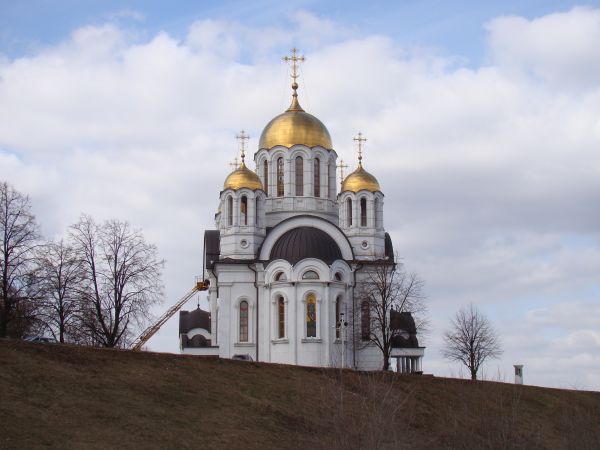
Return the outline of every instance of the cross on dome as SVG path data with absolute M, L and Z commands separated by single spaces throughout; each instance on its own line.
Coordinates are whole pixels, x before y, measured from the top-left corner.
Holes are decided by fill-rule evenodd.
M 348 165 L 344 163 L 343 159 L 340 159 L 340 163 L 335 167 L 340 169 L 340 183 L 342 184 L 344 180 L 344 169 L 348 168 Z
M 230 167 L 234 170 L 236 170 L 239 166 L 238 157 L 236 156 L 233 161 L 234 162 L 229 163 Z
M 237 135 L 236 134 L 236 138 L 239 142 L 241 157 L 242 164 L 244 164 L 245 158 L 245 148 L 246 142 L 250 137 L 244 130 L 240 130 L 242 131 Z M 237 162 L 237 157 L 236 160 Z
M 363 159 L 362 155 L 363 147 L 363 143 L 367 141 L 367 139 L 363 136 L 361 132 L 359 132 L 357 137 L 354 137 L 353 140 L 358 143 L 358 158 L 359 166 L 362 166 L 362 159 Z
M 297 81 L 296 81 L 299 76 L 298 71 L 299 63 L 306 61 L 305 55 L 297 56 L 297 51 L 298 51 L 295 47 L 290 50 L 291 52 L 291 56 L 285 56 L 281 59 L 287 63 L 291 63 L 291 69 L 292 71 L 291 76 L 293 80 L 292 87 L 294 91 L 294 96 L 298 96 L 296 92 L 298 87 Z

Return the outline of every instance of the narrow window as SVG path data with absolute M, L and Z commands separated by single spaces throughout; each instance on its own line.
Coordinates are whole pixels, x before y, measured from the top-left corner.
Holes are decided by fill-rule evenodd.
M 360 199 L 360 215 L 361 219 L 360 219 L 362 228 L 367 226 L 367 204 L 366 197 L 365 199 L 364 197 Z
M 376 198 L 374 202 L 374 210 L 375 222 L 375 226 L 377 229 L 381 227 L 379 211 L 379 199 Z
M 341 273 L 340 272 L 336 272 L 334 277 L 336 281 L 343 281 L 343 277 Z
M 352 225 L 352 201 L 349 197 L 346 202 L 346 219 L 347 227 L 353 226 Z
M 269 184 L 268 167 L 268 163 L 266 159 L 263 163 L 263 171 L 264 187 L 265 191 L 267 194 L 268 197 L 269 188 Z
M 278 302 L 278 338 L 284 338 L 285 336 L 285 303 L 283 297 L 279 297 Z
M 233 199 L 230 195 L 227 200 L 227 222 L 229 226 L 233 225 Z
M 335 310 L 336 330 L 336 338 L 339 339 L 341 334 L 341 327 L 343 326 L 340 322 L 341 316 L 340 318 L 340 314 L 341 298 L 338 297 L 335 304 Z
M 243 226 L 248 224 L 248 200 L 246 196 L 242 196 L 241 198 L 240 207 L 240 222 Z
M 295 160 L 295 196 L 303 196 L 303 187 L 304 182 L 303 171 L 303 158 L 299 155 Z
M 314 189 L 314 196 L 316 197 L 320 197 L 320 161 L 317 157 L 314 160 L 314 172 L 313 170 L 314 177 L 313 181 Z
M 255 226 L 259 226 L 259 199 L 257 196 L 255 199 Z
M 332 165 L 330 162 L 327 166 L 327 172 L 328 172 L 327 176 L 328 190 L 329 192 L 328 197 L 333 197 L 334 193 L 332 191 L 332 186 L 335 186 L 335 179 L 332 180 Z
M 277 159 L 277 196 L 281 198 L 284 194 L 284 161 L 282 157 L 281 157 Z
M 240 317 L 239 318 L 239 342 L 248 342 L 248 301 L 241 301 L 239 307 L 240 311 L 239 313 Z
M 315 294 L 311 293 L 307 295 L 306 304 L 306 315 L 307 337 L 316 337 L 316 299 Z
M 370 320 L 370 306 L 368 300 L 364 300 L 361 305 L 361 337 L 364 342 L 370 340 L 371 333 Z

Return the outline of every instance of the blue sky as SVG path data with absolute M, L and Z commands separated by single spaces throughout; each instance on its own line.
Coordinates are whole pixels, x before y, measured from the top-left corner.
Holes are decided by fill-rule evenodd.
M 119 1 L 79 0 L 63 1 L 38 0 L 34 1 L 3 0 L 0 5 L 0 52 L 13 56 L 29 53 L 39 45 L 55 44 L 63 39 L 74 29 L 84 24 L 99 24 L 108 20 L 120 22 L 148 34 L 166 31 L 175 36 L 181 36 L 194 21 L 207 18 L 236 21 L 257 27 L 288 23 L 290 13 L 302 9 L 346 25 L 363 34 L 381 33 L 392 37 L 407 46 L 424 46 L 464 57 L 473 62 L 479 62 L 485 53 L 485 34 L 483 24 L 500 15 L 517 15 L 531 19 L 553 12 L 570 9 L 574 5 L 572 1 L 557 0 L 489 1 L 435 1 L 431 0 L 350 2 L 338 0 L 325 2 L 313 0 L 299 1 L 179 1 L 175 2 L 155 1 Z M 587 1 L 582 5 L 596 5 L 599 3 Z
M 526 383 L 600 390 L 600 107 L 600 8 L 597 2 L 531 1 L 509 2 L 301 2 L 0 1 L 0 177 L 30 196 L 45 237 L 59 239 L 83 211 L 99 219 L 120 218 L 142 229 L 167 261 L 164 277 L 166 301 L 153 312 L 158 315 L 186 292 L 200 270 L 203 230 L 212 228 L 220 189 L 237 151 L 235 136 L 242 128 L 250 132 L 249 148 L 254 147 L 265 124 L 289 105 L 289 78 L 280 58 L 295 44 L 307 57 L 300 78 L 300 103 L 328 127 L 337 154 L 352 166 L 357 163 L 352 138 L 361 130 L 369 140 L 365 148 L 365 167 L 377 177 L 385 195 L 384 223 L 407 267 L 425 279 L 432 325 L 426 344 L 425 370 L 438 375 L 459 375 L 459 368 L 441 359 L 442 334 L 455 310 L 471 302 L 488 314 L 505 339 L 505 355 L 487 365 L 486 372 L 512 380 L 512 364 L 523 363 Z M 149 342 L 152 350 L 177 352 L 177 321 L 175 317 Z

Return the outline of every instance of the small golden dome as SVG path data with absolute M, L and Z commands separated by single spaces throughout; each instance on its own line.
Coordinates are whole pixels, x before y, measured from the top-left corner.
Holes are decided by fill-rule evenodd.
M 262 132 L 259 143 L 259 149 L 269 149 L 277 145 L 281 145 L 289 148 L 297 144 L 301 144 L 311 147 L 320 146 L 327 149 L 332 149 L 332 143 L 330 135 L 327 129 L 321 121 L 312 115 L 304 111 L 301 107 L 297 99 L 295 92 L 291 104 L 287 111 L 277 116 L 269 122 Z
M 252 190 L 263 189 L 262 182 L 256 173 L 247 168 L 244 162 L 242 162 L 238 169 L 234 170 L 226 179 L 224 185 L 224 190 L 229 189 L 237 190 L 243 188 L 247 188 Z
M 358 192 L 362 190 L 367 190 L 373 192 L 379 191 L 381 190 L 378 182 L 375 177 L 366 171 L 360 163 L 359 167 L 345 178 L 342 184 L 341 190 L 342 192 L 347 191 Z

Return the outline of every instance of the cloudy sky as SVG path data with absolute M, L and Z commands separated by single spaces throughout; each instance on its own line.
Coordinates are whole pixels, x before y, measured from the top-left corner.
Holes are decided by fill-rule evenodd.
M 485 367 L 487 378 L 512 381 L 512 364 L 524 364 L 525 383 L 600 391 L 600 4 L 534 0 L 513 2 L 376 1 L 351 5 L 346 2 L 181 2 L 166 8 L 166 2 L 126 1 L 0 1 L 0 177 L 29 195 L 45 237 L 57 238 L 84 212 L 101 219 L 120 218 L 143 230 L 167 261 L 164 276 L 167 298 L 157 315 L 189 290 L 201 269 L 203 230 L 212 228 L 219 191 L 238 149 L 234 136 L 241 128 L 248 129 L 254 149 L 263 126 L 289 104 L 289 78 L 280 58 L 296 45 L 308 56 L 302 71 L 300 97 L 303 107 L 326 123 L 338 154 L 347 161 L 356 161 L 352 138 L 360 130 L 367 136 L 365 166 L 378 178 L 385 195 L 385 225 L 408 269 L 425 279 L 433 330 L 427 338 L 425 371 L 439 375 L 461 376 L 459 367 L 440 358 L 441 336 L 455 310 L 472 302 L 490 318 L 503 337 L 505 354 Z M 153 350 L 178 352 L 177 316 L 149 342 Z

